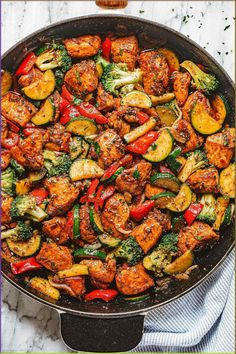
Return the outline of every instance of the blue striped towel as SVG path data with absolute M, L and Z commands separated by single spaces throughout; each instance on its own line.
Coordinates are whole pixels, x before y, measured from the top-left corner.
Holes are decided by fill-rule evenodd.
M 235 352 L 234 340 L 235 334 L 234 321 L 235 317 L 234 288 L 234 252 L 232 252 L 221 266 L 220 269 L 213 274 L 201 285 L 186 295 L 172 303 L 161 308 L 150 312 L 146 317 L 145 322 L 143 339 L 138 346 L 132 351 L 139 352 L 214 352 L 223 353 Z

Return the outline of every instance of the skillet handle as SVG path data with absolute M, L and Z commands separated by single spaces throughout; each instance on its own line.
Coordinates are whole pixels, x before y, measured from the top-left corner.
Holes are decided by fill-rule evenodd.
M 140 315 L 132 317 L 104 319 L 105 318 L 96 318 L 82 317 L 60 312 L 61 330 L 61 335 L 66 346 L 75 351 L 104 353 L 109 352 L 121 352 L 130 350 L 137 346 L 142 339 L 144 316 Z

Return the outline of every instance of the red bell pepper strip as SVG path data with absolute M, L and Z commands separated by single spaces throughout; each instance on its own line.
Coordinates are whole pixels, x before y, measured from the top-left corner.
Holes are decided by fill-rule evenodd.
M 36 62 L 37 56 L 32 52 L 30 52 L 22 62 L 19 66 L 15 74 L 15 75 L 19 76 L 20 75 L 24 75 L 28 73 L 31 69 L 35 63 Z
M 28 127 L 30 128 L 26 128 L 23 130 L 23 134 L 26 138 L 27 137 L 31 135 L 37 131 L 39 131 L 39 128 L 33 127 Z
M 94 207 L 97 212 L 98 212 L 100 204 L 101 196 L 104 189 L 104 185 L 100 185 L 98 188 L 96 195 L 96 197 L 94 203 Z
M 66 107 L 64 110 L 63 114 L 60 119 L 60 123 L 64 125 L 68 123 L 72 118 L 77 117 L 81 115 L 77 108 L 78 107 L 73 106 L 69 105 L 71 106 Z
M 173 175 L 175 174 L 169 169 L 169 168 L 164 165 L 160 165 L 159 169 L 161 173 L 169 173 Z
M 89 293 L 84 296 L 86 297 L 84 297 L 86 301 L 91 301 L 96 299 L 100 299 L 106 301 L 104 302 L 108 302 L 112 300 L 118 295 L 118 291 L 114 289 L 100 289 L 98 290 L 94 290 Z
M 61 97 L 62 97 L 68 101 L 70 103 L 74 104 L 75 96 L 70 93 L 68 89 L 67 89 L 65 85 L 63 85 L 62 88 Z
M 155 142 L 159 134 L 158 132 L 154 131 L 150 131 L 133 142 L 126 147 L 128 151 L 138 154 L 145 154 L 148 149 L 153 142 Z
M 101 179 L 101 181 L 107 180 L 108 179 L 116 172 L 119 167 L 127 165 L 128 163 L 132 162 L 133 159 L 132 155 L 128 154 L 127 154 L 117 162 L 116 162 L 109 167 L 105 172 Z
M 201 203 L 192 203 L 186 211 L 185 210 L 184 217 L 185 219 L 189 226 L 190 225 L 191 225 L 196 218 L 202 210 L 203 206 Z
M 10 121 L 11 120 L 6 119 L 7 122 L 10 128 L 10 130 L 16 133 L 18 133 L 20 129 L 17 125 Z
M 87 199 L 89 202 L 93 202 L 95 198 L 95 194 L 97 187 L 99 183 L 99 179 L 98 178 L 94 178 L 96 179 L 93 179 L 88 189 L 87 194 Z
M 87 194 L 83 195 L 80 199 L 79 202 L 82 203 L 82 204 L 87 202 Z
M 108 119 L 103 115 L 91 104 L 87 102 L 82 102 L 82 103 L 78 105 L 78 110 L 80 113 L 82 115 L 88 118 L 93 119 L 99 124 L 104 124 L 108 123 Z
M 102 44 L 102 54 L 103 58 L 109 61 L 110 61 L 111 45 L 111 39 L 108 37 L 106 37 Z
M 148 114 L 145 113 L 140 111 L 140 112 L 137 113 L 137 116 L 139 124 L 141 124 L 141 125 L 148 121 L 149 119 L 149 118 Z
M 60 113 L 63 114 L 66 108 L 70 106 L 70 102 L 66 99 L 61 96 L 60 98 L 59 109 Z
M 111 185 L 109 186 L 105 189 L 101 195 L 99 202 L 99 206 L 102 210 L 105 200 L 106 200 L 111 196 L 113 195 L 115 191 L 115 187 Z
M 8 137 L 7 138 L 3 140 L 2 144 L 2 148 L 3 147 L 7 149 L 11 149 L 14 145 L 15 147 L 19 142 L 19 135 L 13 132 L 9 131 L 8 133 Z
M 151 201 L 147 201 L 145 202 L 141 205 L 139 205 L 130 209 L 130 217 L 136 221 L 139 221 L 143 219 L 149 212 L 154 206 L 155 202 L 153 200 Z
M 48 192 L 45 188 L 37 188 L 32 191 L 31 192 L 30 194 L 35 197 L 36 201 L 37 206 L 38 205 L 42 204 L 42 203 L 47 197 L 49 193 Z
M 18 262 L 10 264 L 11 268 L 13 274 L 20 274 L 30 270 L 35 270 L 43 267 L 42 266 L 42 265 L 37 262 L 34 256 L 30 258 L 26 259 L 23 261 Z

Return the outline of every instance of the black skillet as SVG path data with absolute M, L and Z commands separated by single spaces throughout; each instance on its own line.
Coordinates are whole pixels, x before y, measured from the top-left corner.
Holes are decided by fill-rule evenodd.
M 163 291 L 141 303 L 128 303 L 117 298 L 114 302 L 106 304 L 99 302 L 81 302 L 73 298 L 64 296 L 56 303 L 45 298 L 40 297 L 27 288 L 21 278 L 12 275 L 6 262 L 2 262 L 2 274 L 12 285 L 30 297 L 58 311 L 61 322 L 61 333 L 63 340 L 68 347 L 77 351 L 108 352 L 119 352 L 129 350 L 137 346 L 142 337 L 144 316 L 150 311 L 173 301 L 196 287 L 218 268 L 233 248 L 234 240 L 233 225 L 222 231 L 220 242 L 212 249 L 200 255 L 197 261 L 199 267 L 192 275 L 189 280 L 170 284 L 169 288 Z M 85 34 L 105 34 L 111 31 L 119 35 L 135 34 L 138 38 L 141 48 L 151 48 L 159 46 L 167 46 L 174 50 L 180 59 L 190 59 L 207 67 L 211 73 L 215 74 L 221 83 L 220 91 L 226 96 L 230 106 L 234 107 L 234 86 L 232 81 L 224 70 L 209 54 L 193 41 L 173 30 L 157 23 L 125 15 L 91 15 L 62 21 L 35 32 L 19 42 L 5 53 L 2 58 L 2 68 L 7 69 L 11 72 L 15 71 L 19 64 L 28 52 L 42 46 L 45 42 L 55 39 L 68 38 Z M 234 115 L 233 110 L 228 118 L 228 122 L 232 127 L 234 123 Z

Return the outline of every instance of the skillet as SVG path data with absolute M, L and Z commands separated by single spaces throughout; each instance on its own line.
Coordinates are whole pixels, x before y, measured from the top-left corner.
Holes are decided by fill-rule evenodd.
M 76 299 L 63 296 L 56 302 L 42 297 L 27 288 L 21 278 L 16 277 L 11 273 L 7 262 L 2 261 L 2 276 L 19 290 L 30 297 L 58 311 L 61 322 L 61 335 L 66 345 L 73 350 L 99 352 L 119 352 L 129 350 L 137 346 L 142 337 L 144 316 L 150 311 L 173 301 L 187 293 L 197 286 L 218 269 L 233 248 L 234 242 L 234 230 L 232 224 L 221 232 L 220 242 L 212 249 L 199 255 L 197 261 L 199 268 L 195 270 L 187 281 L 171 283 L 168 289 L 163 290 L 156 295 L 140 303 L 127 303 L 118 298 L 111 303 L 106 304 L 99 302 L 80 302 Z M 180 60 L 187 59 L 200 63 L 207 67 L 211 73 L 216 75 L 221 84 L 220 91 L 226 96 L 230 106 L 234 107 L 234 84 L 222 67 L 203 49 L 191 40 L 175 31 L 157 23 L 135 17 L 120 15 L 91 15 L 58 22 L 34 33 L 19 42 L 5 53 L 2 57 L 2 68 L 11 71 L 15 71 L 19 64 L 28 52 L 40 47 L 46 42 L 55 39 L 69 38 L 80 35 L 89 34 L 104 34 L 111 31 L 121 36 L 133 33 L 138 37 L 140 45 L 143 49 L 161 46 L 170 47 L 178 56 Z M 234 113 L 233 108 L 226 120 L 232 127 L 234 123 Z

